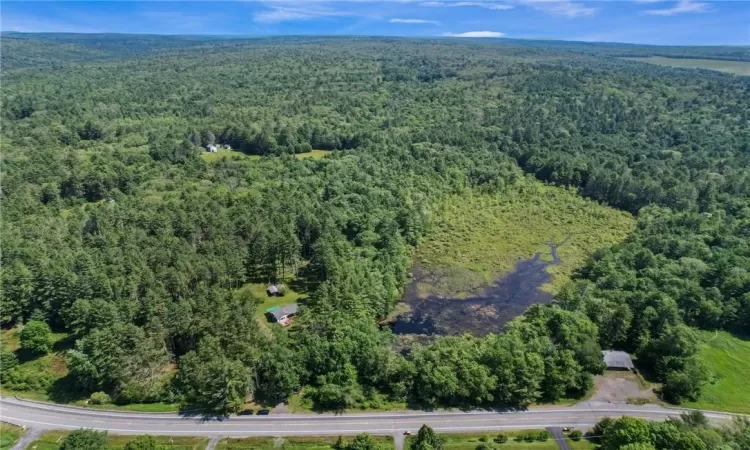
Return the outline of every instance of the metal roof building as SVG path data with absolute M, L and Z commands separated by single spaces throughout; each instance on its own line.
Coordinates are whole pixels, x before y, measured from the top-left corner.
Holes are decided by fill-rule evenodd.
M 266 311 L 266 315 L 271 319 L 276 322 L 278 322 L 288 317 L 296 315 L 298 310 L 298 306 L 295 302 L 291 304 L 289 304 L 277 307 L 273 307 Z
M 604 361 L 608 369 L 622 369 L 633 370 L 634 366 L 632 360 L 630 356 L 627 352 L 622 351 L 608 350 L 603 350 L 602 354 Z

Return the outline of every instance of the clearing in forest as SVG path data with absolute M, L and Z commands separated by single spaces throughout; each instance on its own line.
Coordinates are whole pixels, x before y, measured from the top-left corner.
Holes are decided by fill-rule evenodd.
M 248 154 L 234 150 L 221 149 L 214 153 L 208 152 L 201 153 L 201 158 L 205 161 L 210 163 L 218 161 L 222 159 L 230 159 L 234 157 L 245 158 L 252 160 L 258 160 L 264 157 L 262 155 Z M 332 152 L 327 150 L 311 150 L 310 152 L 298 153 L 294 155 L 298 160 L 307 159 L 320 159 Z
M 586 260 L 597 249 L 622 242 L 634 226 L 634 218 L 628 214 L 581 197 L 573 189 L 549 186 L 528 177 L 517 186 L 502 194 L 495 195 L 473 194 L 449 197 L 431 212 L 432 229 L 426 242 L 418 248 L 412 273 L 414 279 L 407 288 L 404 301 L 412 309 L 411 313 L 397 323 L 393 330 L 399 334 L 420 334 L 472 332 L 479 335 L 501 330 L 504 323 L 521 313 L 531 304 L 550 302 L 553 295 Z
M 735 61 L 707 59 L 674 58 L 654 56 L 648 57 L 637 57 L 623 58 L 628 60 L 678 68 L 705 69 L 746 76 L 750 76 L 750 62 L 744 61 Z

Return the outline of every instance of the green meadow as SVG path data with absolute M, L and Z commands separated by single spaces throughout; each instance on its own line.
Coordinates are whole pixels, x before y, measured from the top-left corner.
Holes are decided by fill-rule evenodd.
M 702 341 L 699 353 L 703 360 L 714 374 L 714 382 L 703 386 L 703 392 L 698 401 L 686 403 L 680 405 L 686 407 L 713 410 L 719 410 L 750 414 L 750 389 L 748 379 L 750 372 L 750 338 L 735 336 L 727 332 L 714 332 L 702 331 L 701 335 Z
M 430 212 L 432 228 L 427 239 L 417 250 L 417 259 L 428 274 L 440 274 L 435 283 L 420 283 L 420 294 L 450 295 L 459 297 L 468 295 L 481 286 L 512 270 L 517 261 L 530 258 L 539 251 L 541 259 L 552 261 L 549 243 L 559 244 L 567 238 L 566 242 L 556 250 L 561 264 L 547 266 L 553 280 L 543 288 L 554 294 L 584 262 L 594 250 L 621 242 L 634 227 L 635 221 L 631 215 L 584 198 L 571 189 L 546 185 L 528 177 L 520 186 L 506 193 L 495 195 L 471 194 L 449 197 Z

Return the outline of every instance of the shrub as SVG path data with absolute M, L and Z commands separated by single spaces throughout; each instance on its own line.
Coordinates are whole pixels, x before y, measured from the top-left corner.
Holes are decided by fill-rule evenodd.
M 163 448 L 158 446 L 154 437 L 150 436 L 139 436 L 134 439 L 127 442 L 124 447 L 124 450 L 159 450 Z
M 543 442 L 548 440 L 550 437 L 550 435 L 548 431 L 543 430 L 543 431 L 538 432 L 535 437 L 537 441 Z
M 579 441 L 582 439 L 583 433 L 579 430 L 574 430 L 569 433 L 569 437 L 574 441 Z
M 508 436 L 505 434 L 501 433 L 497 436 L 496 441 L 496 442 L 501 443 L 506 443 L 508 440 Z
M 60 450 L 104 450 L 107 446 L 107 433 L 105 432 L 101 433 L 93 430 L 83 429 L 72 431 L 65 439 L 60 447 Z
M 31 320 L 25 325 L 20 334 L 20 338 L 21 348 L 30 352 L 40 354 L 45 354 L 50 352 L 52 348 L 51 339 L 51 331 L 49 326 L 44 322 Z
M 483 442 L 491 442 L 491 440 L 490 436 L 486 435 L 485 435 L 481 437 L 480 436 L 480 441 Z
M 111 399 L 109 395 L 104 392 L 96 392 L 91 395 L 89 399 L 89 403 L 95 405 L 102 405 L 111 403 Z

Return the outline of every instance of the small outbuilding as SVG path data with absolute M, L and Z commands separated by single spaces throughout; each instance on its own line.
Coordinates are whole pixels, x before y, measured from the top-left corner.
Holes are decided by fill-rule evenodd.
M 231 148 L 232 150 L 231 145 L 227 144 L 225 144 L 224 143 L 223 148 L 227 150 L 231 150 Z
M 288 305 L 279 306 L 271 308 L 266 311 L 266 316 L 269 321 L 278 323 L 282 326 L 288 326 L 291 322 L 291 318 L 297 314 L 298 310 L 298 306 L 296 303 L 286 304 Z
M 278 297 L 284 296 L 286 292 L 286 288 L 285 284 L 281 283 L 276 284 L 268 286 L 268 287 L 266 291 L 268 296 L 280 296 Z
M 634 365 L 630 356 L 627 352 L 612 350 L 605 350 L 601 352 L 607 368 L 611 370 L 635 370 Z
M 210 144 L 211 145 L 207 145 L 206 148 L 207 152 L 213 153 L 217 153 L 218 149 L 216 145 Z

